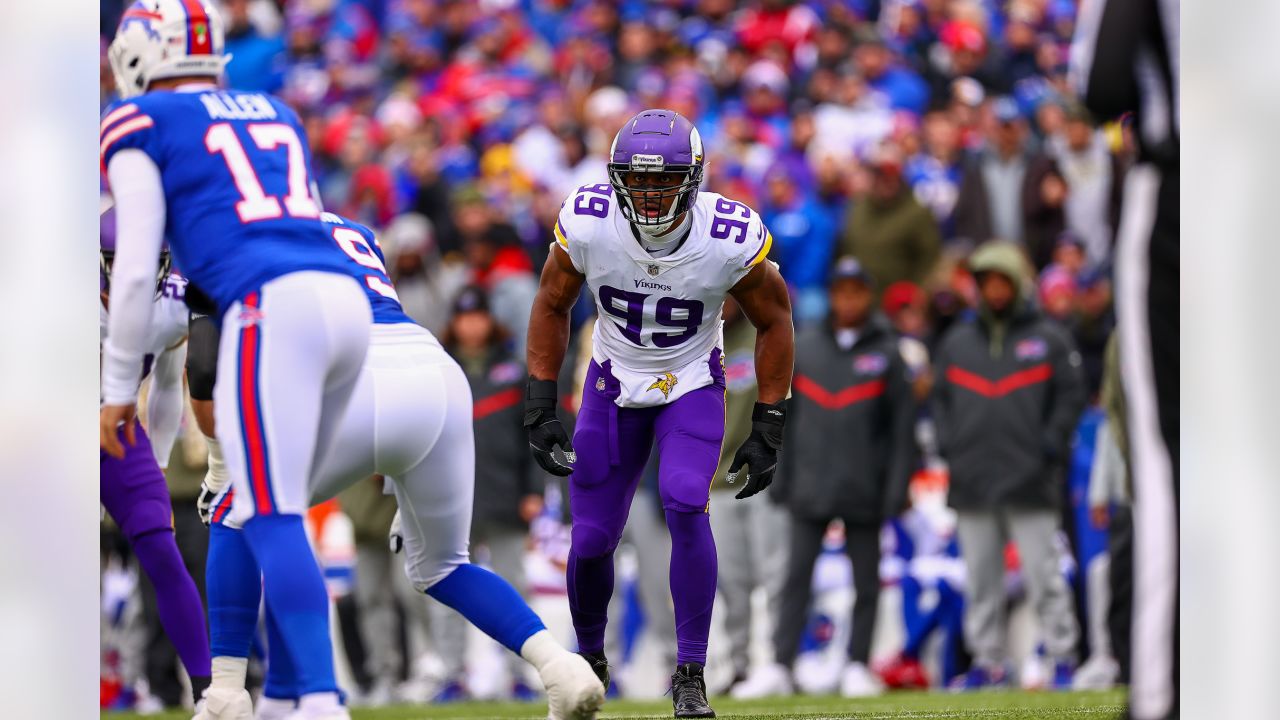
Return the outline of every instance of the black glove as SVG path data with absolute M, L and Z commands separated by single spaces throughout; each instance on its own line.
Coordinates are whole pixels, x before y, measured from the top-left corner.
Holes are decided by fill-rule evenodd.
M 736 481 L 741 468 L 746 464 L 749 468 L 746 484 L 734 498 L 742 499 L 752 496 L 768 487 L 772 482 L 777 463 L 778 452 L 781 448 L 786 412 L 784 405 L 782 401 L 772 405 L 756 402 L 752 414 L 752 429 L 748 438 L 737 451 L 729 468 L 727 479 L 730 484 Z
M 539 380 L 530 378 L 527 386 L 523 426 L 527 429 L 529 445 L 537 462 L 546 472 L 563 477 L 571 474 L 576 457 L 569 438 L 556 414 L 558 395 L 556 382 L 552 380 Z M 565 461 L 558 460 L 553 451 L 558 445 L 562 451 Z

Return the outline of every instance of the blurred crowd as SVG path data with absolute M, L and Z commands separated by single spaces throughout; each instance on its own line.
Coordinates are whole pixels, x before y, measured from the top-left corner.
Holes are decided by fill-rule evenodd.
M 477 480 L 476 540 L 511 570 L 530 523 L 543 514 L 541 478 L 525 456 L 518 415 L 527 315 L 561 202 L 578 186 L 602 182 L 609 143 L 627 118 L 646 107 L 669 107 L 694 120 L 707 150 L 706 188 L 747 203 L 761 213 L 775 240 L 771 252 L 791 290 L 798 330 L 831 334 L 845 352 L 881 331 L 909 340 L 900 346 L 918 422 L 909 434 L 921 479 L 954 463 L 936 417 L 939 355 L 963 365 L 944 340 L 955 323 L 991 314 L 983 277 L 1001 275 L 1038 322 L 1052 323 L 1050 346 L 1017 344 L 1017 353 L 1079 366 L 1081 386 L 1043 399 L 1028 417 L 1072 413 L 1062 438 L 1037 437 L 1032 452 L 1069 471 L 1076 443 L 1069 436 L 1083 407 L 1095 405 L 1103 384 L 1105 349 L 1113 329 L 1111 262 L 1123 174 L 1134 152 L 1131 130 L 1123 122 L 1099 127 L 1071 93 L 1067 58 L 1080 7 L 1072 0 L 227 0 L 220 3 L 227 29 L 228 85 L 279 94 L 303 117 L 324 206 L 376 228 L 405 311 L 447 342 L 477 388 L 477 426 L 495 469 Z M 348 499 L 360 543 L 381 548 L 390 516 L 376 492 L 371 499 Z M 1071 508 L 1089 504 L 1083 491 L 1072 496 L 1064 474 L 1039 506 L 1056 509 L 1081 567 L 1084 560 L 1070 526 Z M 841 517 L 846 532 L 871 526 L 869 543 L 879 543 L 880 522 L 896 518 L 909 496 L 902 484 L 899 499 L 864 517 Z M 407 672 L 397 642 L 393 653 L 369 658 L 366 684 L 374 689 Z M 381 638 L 404 612 L 373 592 L 363 634 Z M 996 238 L 1007 251 L 981 273 L 971 267 L 973 252 Z M 100 0 L 104 50 L 123 10 L 121 0 Z M 788 665 L 803 627 L 785 628 L 774 655 Z M 1090 644 L 1061 628 L 1050 660 L 1065 660 L 1066 646 Z M 575 341 L 592 318 L 593 304 L 580 301 L 574 315 Z M 851 653 L 865 664 L 871 630 L 863 628 Z M 108 103 L 114 90 L 104 55 L 100 98 Z M 772 503 L 796 516 L 795 495 L 779 492 Z M 856 575 L 881 557 L 850 552 Z M 822 531 L 805 539 L 810 566 L 821 549 Z M 734 681 L 746 678 L 745 654 L 735 646 Z M 363 563 L 385 578 L 382 549 Z M 954 546 L 954 517 L 935 550 Z M 1069 611 L 1084 624 L 1083 590 Z M 721 578 L 750 588 L 764 580 Z M 390 642 L 365 643 L 374 656 Z M 839 328 L 855 332 L 845 347 Z M 508 414 L 514 421 L 481 428 Z

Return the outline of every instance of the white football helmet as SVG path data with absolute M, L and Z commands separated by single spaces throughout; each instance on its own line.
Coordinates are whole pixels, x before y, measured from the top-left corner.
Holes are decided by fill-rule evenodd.
M 216 9 L 206 0 L 137 0 L 125 11 L 108 53 L 118 92 L 122 98 L 133 97 L 146 91 L 152 81 L 168 77 L 205 76 L 216 78 L 221 75 L 229 57 L 224 54 L 224 34 L 222 21 Z

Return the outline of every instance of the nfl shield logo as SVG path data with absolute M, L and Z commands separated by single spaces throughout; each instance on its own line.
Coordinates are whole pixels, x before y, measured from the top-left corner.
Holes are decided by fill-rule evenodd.
M 656 277 L 661 270 L 660 266 L 656 264 L 649 264 L 646 269 L 650 277 Z

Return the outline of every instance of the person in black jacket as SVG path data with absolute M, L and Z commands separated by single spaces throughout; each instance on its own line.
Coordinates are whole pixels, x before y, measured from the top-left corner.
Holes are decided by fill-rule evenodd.
M 473 553 L 478 546 L 486 549 L 490 567 L 524 593 L 523 563 L 530 522 L 543 511 L 543 475 L 527 452 L 523 418 L 523 386 L 527 373 L 524 365 L 505 346 L 506 333 L 490 313 L 487 296 L 478 286 L 464 287 L 454 302 L 452 318 L 443 337 L 443 344 L 465 372 L 473 394 L 473 428 L 478 439 L 471 537 Z M 525 669 L 517 656 L 511 656 L 512 697 L 529 700 L 533 693 L 525 681 Z M 462 663 L 465 648 L 446 648 L 446 663 Z
M 785 444 L 793 451 L 784 455 L 771 497 L 788 508 L 792 522 L 790 553 L 774 644 L 777 666 L 739 694 L 775 694 L 790 691 L 790 672 L 806 621 L 813 571 L 828 525 L 837 518 L 844 523 L 847 555 L 852 559 L 856 594 L 847 664 L 840 686 L 846 696 L 873 695 L 881 689 L 867 667 L 878 602 L 881 525 L 886 518 L 897 515 L 906 505 L 907 484 L 916 460 L 913 432 L 916 410 L 909 374 L 898 350 L 898 338 L 884 317 L 874 311 L 874 291 L 871 279 L 856 260 L 847 256 L 836 263 L 829 293 L 831 308 L 829 323 L 805 332 L 797 339 L 795 368 Z
M 1049 658 L 1055 662 L 1054 685 L 1069 685 L 1079 629 L 1071 595 L 1059 568 L 1059 551 L 1055 545 L 1070 436 L 1085 402 L 1080 357 L 1067 331 L 1041 315 L 1026 297 L 1027 260 L 1019 247 L 1009 242 L 992 242 L 978 249 L 969 260 L 981 296 L 976 319 L 955 323 L 938 345 L 933 409 L 941 453 L 950 470 L 949 503 L 958 513 L 957 532 L 967 571 L 965 634 L 975 667 L 959 681 L 966 689 L 1007 682 L 1004 574 L 1004 547 L 1010 536 L 1017 545 L 1022 569 Z

